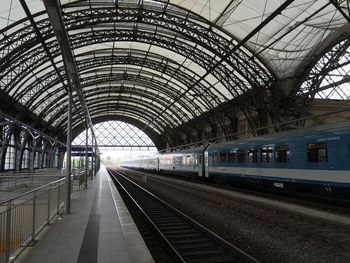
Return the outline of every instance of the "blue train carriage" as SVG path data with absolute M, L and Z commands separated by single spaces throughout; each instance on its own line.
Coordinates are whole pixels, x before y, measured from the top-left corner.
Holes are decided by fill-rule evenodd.
M 216 144 L 209 146 L 205 152 L 205 177 L 217 180 L 229 181 L 237 185 L 251 186 L 268 190 L 295 192 L 333 197 L 350 200 L 350 122 L 337 124 L 311 127 L 271 135 L 238 140 L 230 142 Z
M 203 155 L 204 147 L 195 147 L 197 148 L 188 149 L 170 153 L 165 153 L 159 156 L 159 168 L 160 172 L 163 172 L 171 174 L 175 174 L 181 176 L 187 176 L 196 178 L 197 177 L 203 177 L 204 169 L 203 159 Z

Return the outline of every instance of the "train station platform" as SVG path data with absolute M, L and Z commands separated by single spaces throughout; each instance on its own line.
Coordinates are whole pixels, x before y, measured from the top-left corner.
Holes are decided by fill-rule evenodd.
M 59 215 L 55 221 L 51 224 L 37 237 L 34 245 L 23 252 L 16 262 L 35 263 L 41 262 L 62 263 L 78 262 L 80 263 L 99 262 L 103 263 L 116 262 L 128 263 L 129 262 L 154 262 L 139 232 L 113 183 L 109 177 L 108 173 L 104 167 L 102 167 L 95 178 L 86 189 L 72 194 L 71 214 L 67 214 Z

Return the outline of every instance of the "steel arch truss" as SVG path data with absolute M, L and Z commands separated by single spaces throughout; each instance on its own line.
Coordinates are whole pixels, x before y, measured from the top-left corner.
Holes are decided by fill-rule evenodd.
M 177 94 L 172 91 L 169 86 L 158 80 L 152 75 L 147 76 L 144 71 L 141 75 L 139 71 L 134 72 L 130 69 L 126 71 L 122 68 L 113 68 L 114 73 L 106 72 L 102 70 L 95 70 L 86 72 L 87 75 L 95 74 L 84 78 L 84 74 L 81 74 L 82 86 L 84 89 L 88 106 L 92 106 L 96 100 L 107 101 L 119 100 L 122 104 L 123 101 L 132 101 L 132 99 L 137 99 L 140 105 L 149 103 L 150 110 L 154 108 L 160 111 L 166 108 L 169 103 L 177 97 Z M 184 99 L 178 101 L 177 105 L 174 105 L 173 108 L 165 110 L 163 115 L 158 118 L 170 118 L 170 121 L 165 121 L 171 126 L 181 123 L 182 120 L 187 118 L 187 115 L 182 116 L 178 115 L 187 110 L 189 117 L 202 109 L 193 108 L 192 104 Z M 65 107 L 55 109 L 55 104 L 60 104 L 64 105 L 67 98 L 65 95 L 59 97 L 50 105 L 42 111 L 45 118 L 45 113 L 50 113 L 49 123 L 65 121 L 64 115 L 65 111 Z M 162 126 L 160 122 L 160 127 Z
M 159 135 L 205 113 L 226 102 L 246 94 L 254 95 L 273 89 L 275 78 L 256 57 L 243 47 L 228 55 L 238 43 L 232 37 L 209 24 L 206 20 L 188 11 L 168 4 L 152 6 L 134 4 L 122 5 L 80 2 L 64 6 L 64 19 L 71 46 L 75 53 L 77 66 L 89 110 L 92 118 L 107 116 L 114 114 L 143 123 L 143 130 L 150 128 Z M 23 26 L 22 21 L 2 30 L 0 42 L 0 88 L 25 107 L 39 116 L 50 125 L 66 131 L 66 119 L 67 97 L 65 85 L 57 75 L 57 71 L 63 71 L 60 49 L 46 15 L 42 12 L 34 15 L 34 19 L 46 46 L 42 45 L 37 34 L 31 26 Z M 73 126 L 78 127 L 83 110 L 78 102 L 77 96 L 73 94 L 76 107 L 73 119 Z M 256 111 L 269 109 L 253 98 L 251 104 L 252 113 L 246 116 L 254 115 Z M 152 47 L 183 58 L 181 62 L 162 54 L 156 54 L 151 51 Z M 118 43 L 137 43 L 147 48 L 118 48 Z M 55 61 L 55 68 L 46 55 L 46 47 Z M 97 47 L 95 51 L 86 51 L 86 48 Z M 208 77 L 201 79 L 205 72 L 209 72 Z M 188 65 L 194 65 L 196 71 Z M 211 67 L 217 63 L 217 67 Z M 253 90 L 260 92 L 249 92 Z
M 102 112 L 100 116 L 98 112 L 96 113 L 95 111 L 94 117 L 92 120 L 93 123 L 96 124 L 109 121 L 120 121 L 128 123 L 136 127 L 144 132 L 152 141 L 157 149 L 163 149 L 166 147 L 167 143 L 166 138 L 155 133 L 156 132 L 149 127 L 144 128 L 144 123 L 139 120 L 136 119 L 135 116 L 130 116 L 132 117 L 127 116 L 119 115 L 117 113 L 109 115 L 107 115 Z M 80 123 L 80 124 L 73 129 L 73 138 L 77 137 L 78 135 L 82 133 L 85 129 L 84 125 Z
M 167 106 L 165 103 L 168 97 L 175 100 L 178 94 L 169 86 L 179 86 L 178 90 L 186 91 L 186 84 L 196 79 L 195 73 L 190 71 L 183 67 L 163 58 L 163 62 L 152 61 L 151 58 L 147 60 L 143 57 L 134 57 L 129 53 L 126 57 L 108 56 L 108 52 L 101 57 L 102 52 L 90 52 L 83 55 L 88 57 L 92 56 L 97 58 L 90 58 L 79 60 L 80 56 L 78 58 L 77 63 L 81 73 L 82 86 L 86 88 L 86 96 L 94 92 L 95 96 L 103 95 L 111 97 L 111 94 L 125 94 L 126 96 L 134 92 L 141 97 L 147 97 L 152 100 L 150 96 L 152 90 L 162 94 L 160 98 L 163 109 Z M 189 94 L 179 100 L 180 108 L 175 106 L 176 112 L 170 113 L 177 115 L 180 113 L 182 108 L 187 111 L 189 116 L 193 115 L 198 115 L 218 105 L 219 102 L 216 97 L 210 100 L 209 94 L 203 85 L 199 85 L 199 90 L 194 90 L 192 95 Z M 58 78 L 41 91 L 54 90 L 43 98 L 45 101 L 51 99 L 51 104 L 44 108 L 41 102 L 40 94 L 33 95 L 26 105 L 33 110 L 38 107 L 42 106 L 41 117 L 46 119 L 48 113 L 54 116 L 53 119 L 57 120 L 55 113 L 55 105 L 60 104 L 65 97 L 64 89 L 53 89 L 59 82 Z M 126 65 L 132 65 L 152 69 L 153 73 L 146 70 L 132 69 L 125 68 Z M 169 79 L 165 83 L 160 79 L 158 75 L 154 75 L 154 70 L 158 72 Z M 137 89 L 137 85 L 148 87 L 148 94 Z M 28 86 L 23 92 L 26 93 L 32 91 L 32 86 Z M 119 64 L 124 65 L 121 69 L 114 66 Z M 159 95 L 153 93 L 155 100 Z M 37 81 L 44 81 L 47 79 L 44 78 Z M 47 78 L 51 79 L 51 75 L 48 75 Z M 177 67 L 172 66 L 171 63 L 175 64 Z M 185 74 L 187 70 L 191 74 Z M 52 100 L 54 93 L 56 98 Z M 196 99 L 196 103 L 191 103 Z M 97 86 L 92 88 L 93 84 Z M 149 58 L 152 54 L 148 54 Z M 64 107 L 60 110 L 64 111 Z M 182 117 L 186 119 L 186 115 Z M 53 76 L 56 73 L 52 72 Z M 175 79 L 172 82 L 171 78 Z M 35 86 L 36 82 L 32 84 Z M 97 87 L 99 83 L 102 84 Z
M 0 114 L 0 171 L 19 170 L 31 170 L 45 168 L 58 168 L 62 167 L 64 150 L 65 150 L 65 145 L 54 139 L 49 137 L 18 122 Z
M 94 129 L 97 141 L 100 148 L 116 147 L 117 146 L 123 148 L 155 148 L 154 144 L 147 134 L 142 131 L 136 127 L 132 125 L 125 122 L 117 121 L 105 121 L 94 124 Z M 85 146 L 86 142 L 86 131 L 83 131 L 73 140 L 72 145 Z
M 330 0 L 330 1 L 344 17 L 347 19 L 348 23 L 350 23 L 350 5 L 349 0 Z
M 299 91 L 299 95 L 307 98 L 311 100 L 315 98 L 320 99 L 350 100 L 350 88 L 349 84 L 350 80 L 350 39 L 347 38 L 339 42 L 327 49 L 325 53 L 314 63 L 306 78 L 304 80 Z

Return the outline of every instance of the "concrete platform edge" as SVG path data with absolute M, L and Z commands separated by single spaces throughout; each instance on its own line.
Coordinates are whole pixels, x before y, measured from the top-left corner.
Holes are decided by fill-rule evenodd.
M 153 263 L 154 260 L 147 247 L 139 231 L 123 201 L 111 178 L 109 176 L 107 177 L 112 196 L 118 215 L 121 225 L 124 236 L 131 261 L 137 263 Z

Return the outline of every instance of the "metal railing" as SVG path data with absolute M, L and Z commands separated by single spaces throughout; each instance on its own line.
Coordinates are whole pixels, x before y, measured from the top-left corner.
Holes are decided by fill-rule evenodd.
M 88 180 L 88 176 L 85 178 L 85 169 L 76 169 L 72 171 L 73 179 L 72 177 L 73 183 L 72 190 L 74 191 L 81 190 L 82 187 L 83 189 L 84 181 L 85 179 Z
M 60 179 L 37 188 L 0 203 L 0 263 L 6 263 L 10 262 L 20 254 L 24 248 L 34 242 L 36 236 L 45 225 L 49 224 L 53 217 L 63 209 L 64 199 L 65 201 L 66 182 L 64 178 Z
M 72 191 L 80 191 L 83 187 L 84 189 L 84 179 L 89 180 L 90 176 L 91 176 L 89 172 L 91 171 L 89 169 L 88 172 L 86 179 L 85 176 L 85 169 L 75 169 L 73 168 L 71 173 Z M 61 174 L 61 176 L 66 177 L 66 170 L 64 169 L 62 169 Z
M 4 173 L 0 173 L 0 202 L 10 199 L 19 195 L 20 194 L 24 193 L 62 178 L 62 173 L 61 169 L 39 169 L 41 170 L 25 171 L 10 172 Z

